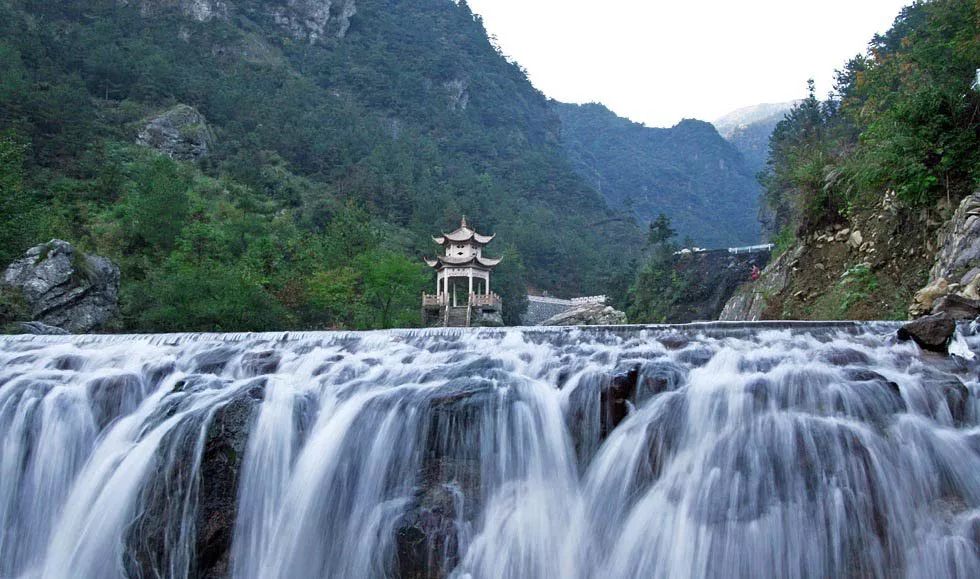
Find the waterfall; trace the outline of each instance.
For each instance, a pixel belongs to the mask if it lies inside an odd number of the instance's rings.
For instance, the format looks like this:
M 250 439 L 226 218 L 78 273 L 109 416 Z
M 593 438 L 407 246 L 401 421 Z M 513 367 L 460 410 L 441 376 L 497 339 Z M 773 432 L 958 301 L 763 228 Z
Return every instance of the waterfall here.
M 247 579 L 312 577 L 498 578 L 877 577 L 980 578 L 980 338 L 963 326 L 948 358 L 894 339 L 896 325 L 885 323 L 778 323 L 562 329 L 492 329 L 325 333 L 0 337 L 0 578 L 229 577 Z

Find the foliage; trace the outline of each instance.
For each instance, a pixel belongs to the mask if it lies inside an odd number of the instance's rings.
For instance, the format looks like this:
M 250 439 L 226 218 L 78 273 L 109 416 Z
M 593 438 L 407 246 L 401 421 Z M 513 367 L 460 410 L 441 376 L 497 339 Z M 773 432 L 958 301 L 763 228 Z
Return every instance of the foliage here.
M 626 312 L 629 320 L 633 323 L 663 323 L 668 321 L 667 317 L 671 307 L 684 293 L 689 282 L 678 275 L 674 267 L 676 245 L 670 241 L 674 234 L 670 219 L 662 214 L 651 224 L 648 240 L 648 249 L 644 261 L 626 295 Z
M 770 142 L 770 157 L 764 178 L 766 211 L 773 232 L 790 225 L 802 234 L 843 217 L 854 207 L 871 203 L 892 189 L 906 207 L 921 207 L 941 198 L 958 199 L 976 186 L 980 177 L 980 92 L 972 86 L 980 56 L 980 39 L 975 32 L 980 24 L 980 5 L 971 0 L 934 0 L 915 3 L 903 10 L 888 33 L 874 38 L 867 54 L 853 58 L 838 75 L 837 86 L 828 101 L 818 102 L 811 86 L 809 96 L 777 126 Z
M 656 219 L 649 224 L 648 242 L 653 245 L 663 245 L 676 235 L 676 230 L 674 230 L 668 217 L 661 212 Z
M 463 212 L 481 229 L 513 244 L 514 261 L 500 273 L 510 321 L 522 304 L 524 281 L 560 294 L 602 293 L 610 270 L 624 267 L 624 242 L 637 234 L 636 225 L 608 208 L 599 194 L 572 171 L 558 142 L 559 119 L 520 69 L 499 54 L 466 4 L 432 0 L 413 2 L 362 1 L 344 39 L 331 34 L 313 43 L 292 40 L 258 0 L 237 0 L 234 18 L 192 23 L 168 3 L 143 11 L 139 3 L 12 0 L 0 3 L 0 163 L 3 210 L 0 215 L 0 260 L 5 263 L 31 245 L 57 236 L 118 261 L 122 270 L 123 329 L 156 331 L 322 327 L 368 328 L 418 324 L 421 256 L 430 251 L 429 234 L 455 225 Z M 210 156 L 198 164 L 179 163 L 131 145 L 136 130 L 151 116 L 178 103 L 192 105 L 206 116 L 217 138 Z
M 521 319 L 528 306 L 526 275 L 526 271 L 523 259 L 516 247 L 512 243 L 504 251 L 502 255 L 503 260 L 495 269 L 492 280 L 491 290 L 501 296 L 503 302 L 502 311 L 503 320 L 506 325 L 520 325 Z
M 24 184 L 24 155 L 28 147 L 19 141 L 10 133 L 0 134 L 0 264 L 6 264 L 20 256 L 31 241 L 37 237 L 39 219 L 36 200 Z
M 562 143 L 577 172 L 605 196 L 611 205 L 623 208 L 644 223 L 651 221 L 660 213 L 665 213 L 672 221 L 682 237 L 689 236 L 700 246 L 725 247 L 758 243 L 760 233 L 757 212 L 760 188 L 755 178 L 756 169 L 749 166 L 735 147 L 724 139 L 711 124 L 687 119 L 672 128 L 650 128 L 619 117 L 600 104 L 577 105 L 553 103 L 562 121 Z

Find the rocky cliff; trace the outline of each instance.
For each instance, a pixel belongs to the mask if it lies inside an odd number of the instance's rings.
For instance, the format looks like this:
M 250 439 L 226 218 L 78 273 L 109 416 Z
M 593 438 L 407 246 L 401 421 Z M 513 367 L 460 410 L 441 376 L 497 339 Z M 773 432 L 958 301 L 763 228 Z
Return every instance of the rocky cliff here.
M 16 292 L 26 305 L 32 321 L 62 329 L 72 333 L 87 333 L 102 326 L 112 319 L 117 309 L 120 275 L 118 267 L 106 258 L 85 254 L 60 239 L 33 247 L 6 269 L 0 284 L 10 291 Z
M 959 299 L 975 300 L 980 269 L 980 196 L 975 193 L 958 202 L 941 201 L 932 207 L 912 209 L 899 205 L 891 191 L 872 207 L 855 211 L 848 222 L 826 227 L 800 240 L 765 269 L 759 281 L 740 289 L 726 306 L 720 320 L 810 319 L 905 319 L 930 313 L 942 296 L 955 296 L 943 303 L 942 308 L 963 307 Z
M 761 269 L 768 263 L 770 256 L 769 251 L 739 254 L 733 254 L 726 250 L 710 251 L 679 255 L 675 262 L 674 269 L 676 275 L 687 282 L 685 290 L 669 311 L 667 319 L 670 323 L 686 323 L 698 321 L 710 321 L 717 320 L 726 304 L 739 287 L 751 281 L 753 267 Z
M 285 32 L 295 39 L 313 43 L 329 35 L 343 38 L 350 26 L 350 20 L 357 12 L 356 0 L 276 0 L 260 2 L 245 0 L 118 0 L 121 5 L 137 5 L 144 16 L 150 17 L 169 11 L 176 11 L 197 22 L 208 22 L 214 20 L 227 20 L 237 13 L 271 19 Z

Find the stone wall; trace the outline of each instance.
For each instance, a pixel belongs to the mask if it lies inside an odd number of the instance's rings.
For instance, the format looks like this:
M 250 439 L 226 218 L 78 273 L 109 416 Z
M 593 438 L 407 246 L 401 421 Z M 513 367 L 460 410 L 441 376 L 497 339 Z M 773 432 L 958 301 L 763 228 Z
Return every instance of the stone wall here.
M 532 326 L 539 325 L 544 321 L 567 312 L 579 306 L 594 304 L 604 304 L 606 300 L 605 296 L 592 296 L 569 299 L 563 299 L 544 296 L 536 296 L 528 295 L 528 308 L 521 318 L 521 324 L 525 326 Z

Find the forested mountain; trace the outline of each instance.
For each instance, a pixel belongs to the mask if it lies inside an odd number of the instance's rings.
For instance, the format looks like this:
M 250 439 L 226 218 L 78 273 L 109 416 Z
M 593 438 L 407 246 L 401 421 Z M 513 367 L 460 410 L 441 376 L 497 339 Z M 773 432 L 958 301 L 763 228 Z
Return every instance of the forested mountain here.
M 799 101 L 781 103 L 765 103 L 735 110 L 712 122 L 722 136 L 736 147 L 743 156 L 750 170 L 756 175 L 764 169 L 768 155 L 768 146 L 770 137 L 776 126 Z
M 136 330 L 255 329 L 297 327 L 370 327 L 412 324 L 417 317 L 418 293 L 431 285 L 418 257 L 435 251 L 428 234 L 454 226 L 462 213 L 480 230 L 498 233 L 496 252 L 506 252 L 496 289 L 518 296 L 525 284 L 566 294 L 603 291 L 610 272 L 620 267 L 640 229 L 607 206 L 602 197 L 572 170 L 559 143 L 559 118 L 517 65 L 502 57 L 464 1 L 425 0 L 1 0 L 0 5 L 0 186 L 4 187 L 0 227 L 0 261 L 7 262 L 33 244 L 59 237 L 114 259 L 123 269 L 123 328 Z M 196 108 L 207 121 L 208 151 L 198 162 L 177 161 L 136 144 L 136 134 L 154 117 L 178 104 Z
M 553 106 L 562 120 L 562 143 L 577 172 L 602 193 L 612 206 L 632 211 L 642 221 L 652 221 L 660 212 L 668 215 L 681 239 L 688 237 L 699 246 L 718 247 L 757 243 L 761 237 L 757 214 L 760 188 L 751 169 L 734 146 L 724 140 L 710 123 L 687 119 L 672 128 L 649 128 L 618 116 L 600 104 L 573 105 L 555 102 Z

